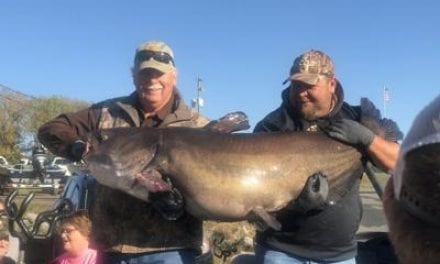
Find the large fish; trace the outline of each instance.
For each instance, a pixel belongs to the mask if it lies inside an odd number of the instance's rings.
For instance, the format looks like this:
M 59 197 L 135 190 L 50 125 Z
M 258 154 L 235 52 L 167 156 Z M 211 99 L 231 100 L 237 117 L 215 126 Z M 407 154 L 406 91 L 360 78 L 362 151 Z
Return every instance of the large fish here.
M 94 146 L 94 150 L 87 158 L 88 168 L 101 184 L 121 190 L 140 199 L 148 201 L 150 192 L 165 191 L 171 188 L 164 176 L 170 179 L 173 186 L 179 190 L 184 197 L 186 210 L 191 214 L 202 219 L 226 221 L 248 220 L 262 222 L 277 230 L 280 226 L 273 214 L 294 202 L 300 194 L 309 178 L 314 175 L 325 175 L 328 181 L 329 193 L 342 195 L 362 172 L 362 155 L 357 149 L 332 139 L 321 133 L 292 133 L 228 134 L 193 128 L 129 128 L 112 130 L 103 133 L 106 140 Z

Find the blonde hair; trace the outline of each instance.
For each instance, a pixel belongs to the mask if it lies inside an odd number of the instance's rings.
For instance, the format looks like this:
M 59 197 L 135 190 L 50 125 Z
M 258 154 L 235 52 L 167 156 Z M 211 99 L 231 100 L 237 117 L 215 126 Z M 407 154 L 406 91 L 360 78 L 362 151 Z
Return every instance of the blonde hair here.
M 87 211 L 85 210 L 78 210 L 71 215 L 61 220 L 60 224 L 60 228 L 67 225 L 71 225 L 75 227 L 81 234 L 89 238 L 91 232 L 92 224 Z

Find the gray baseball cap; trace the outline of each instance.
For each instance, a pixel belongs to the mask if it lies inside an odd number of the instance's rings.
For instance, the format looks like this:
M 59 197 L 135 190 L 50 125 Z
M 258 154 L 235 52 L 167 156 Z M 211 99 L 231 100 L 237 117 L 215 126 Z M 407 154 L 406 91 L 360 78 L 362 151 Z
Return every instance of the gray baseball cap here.
M 134 61 L 134 72 L 136 73 L 144 69 L 148 68 L 152 68 L 160 71 L 164 73 L 168 72 L 175 69 L 174 60 L 174 55 L 172 50 L 166 43 L 159 41 L 150 41 L 141 44 L 136 50 Z

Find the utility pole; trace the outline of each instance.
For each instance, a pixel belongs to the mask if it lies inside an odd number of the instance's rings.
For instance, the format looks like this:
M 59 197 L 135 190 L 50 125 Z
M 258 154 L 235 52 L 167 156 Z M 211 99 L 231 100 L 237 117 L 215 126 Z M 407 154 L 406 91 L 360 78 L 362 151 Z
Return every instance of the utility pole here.
M 384 85 L 383 88 L 383 116 L 386 117 L 387 115 L 387 104 L 389 103 L 390 99 L 389 89 Z
M 198 113 L 200 112 L 200 108 L 203 107 L 204 103 L 204 101 L 201 95 L 203 91 L 202 83 L 202 79 L 197 76 L 197 86 L 196 91 L 197 89 L 196 98 L 192 100 L 192 107 L 195 108 Z

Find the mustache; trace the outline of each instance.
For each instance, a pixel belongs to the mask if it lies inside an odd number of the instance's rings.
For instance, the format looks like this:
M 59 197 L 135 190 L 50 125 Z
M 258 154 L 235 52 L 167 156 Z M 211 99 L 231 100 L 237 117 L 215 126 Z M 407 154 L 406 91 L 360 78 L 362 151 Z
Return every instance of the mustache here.
M 162 89 L 162 86 L 160 85 L 155 84 L 157 85 L 139 85 L 139 88 L 142 90 L 153 90 Z

